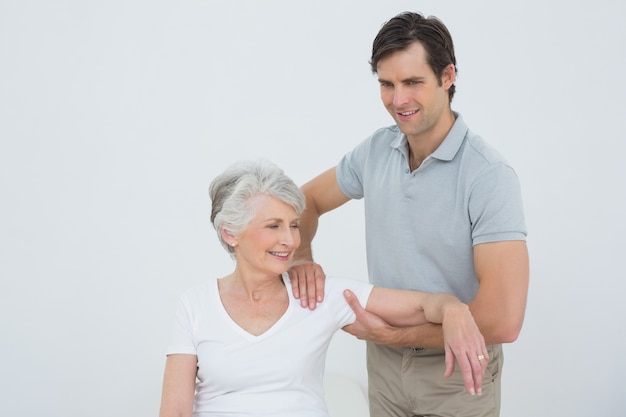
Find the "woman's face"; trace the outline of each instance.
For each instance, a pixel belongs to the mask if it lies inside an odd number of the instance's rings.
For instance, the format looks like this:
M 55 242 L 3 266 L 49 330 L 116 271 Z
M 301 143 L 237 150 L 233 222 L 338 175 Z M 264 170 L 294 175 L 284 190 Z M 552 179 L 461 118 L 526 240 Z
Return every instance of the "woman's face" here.
M 273 197 L 265 195 L 259 195 L 249 202 L 256 211 L 255 216 L 246 228 L 236 240 L 237 245 L 235 251 L 238 266 L 273 275 L 281 274 L 287 270 L 295 251 L 300 243 L 299 218 L 293 207 Z

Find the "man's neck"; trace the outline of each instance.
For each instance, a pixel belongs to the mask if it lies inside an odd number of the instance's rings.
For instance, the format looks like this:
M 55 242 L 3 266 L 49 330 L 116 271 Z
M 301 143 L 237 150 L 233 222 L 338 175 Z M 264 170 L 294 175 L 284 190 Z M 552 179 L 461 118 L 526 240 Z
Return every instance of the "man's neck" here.
M 439 123 L 430 130 L 418 135 L 407 135 L 407 139 L 409 148 L 409 161 L 411 170 L 417 169 L 425 159 L 437 149 L 445 139 L 455 122 L 456 118 L 453 112 L 450 109 L 442 118 Z

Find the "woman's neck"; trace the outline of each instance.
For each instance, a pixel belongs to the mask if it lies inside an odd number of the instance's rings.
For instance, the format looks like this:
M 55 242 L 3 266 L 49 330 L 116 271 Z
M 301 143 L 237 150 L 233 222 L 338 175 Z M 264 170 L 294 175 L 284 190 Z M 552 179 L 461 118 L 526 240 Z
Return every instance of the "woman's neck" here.
M 277 293 L 283 293 L 286 289 L 281 275 L 259 276 L 249 273 L 244 273 L 236 269 L 233 273 L 225 277 L 220 280 L 220 292 L 225 291 L 239 298 L 245 297 L 250 301 L 255 303 L 262 302 L 269 299 L 275 301 Z

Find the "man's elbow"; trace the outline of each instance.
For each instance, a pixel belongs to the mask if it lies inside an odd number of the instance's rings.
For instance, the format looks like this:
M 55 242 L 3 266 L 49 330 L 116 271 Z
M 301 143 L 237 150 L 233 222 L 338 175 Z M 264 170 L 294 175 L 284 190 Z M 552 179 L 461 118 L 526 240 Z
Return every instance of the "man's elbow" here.
M 484 336 L 488 344 L 495 344 L 510 343 L 515 342 L 518 338 L 520 334 L 522 327 L 522 322 L 516 320 L 514 321 L 502 322 L 497 324 L 489 329 Z
M 501 333 L 495 336 L 499 340 L 493 343 L 510 343 L 515 342 L 518 338 L 520 333 L 520 329 L 514 330 L 516 329 L 512 329 L 510 330 L 501 332 Z

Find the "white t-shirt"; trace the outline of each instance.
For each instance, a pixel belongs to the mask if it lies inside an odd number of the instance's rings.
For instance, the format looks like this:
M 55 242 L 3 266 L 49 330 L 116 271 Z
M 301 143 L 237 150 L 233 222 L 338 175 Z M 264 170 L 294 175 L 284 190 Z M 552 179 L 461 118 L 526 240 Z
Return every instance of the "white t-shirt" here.
M 229 417 L 257 416 L 288 417 L 329 417 L 324 398 L 323 379 L 327 349 L 334 333 L 346 325 L 354 322 L 355 316 L 343 297 L 343 289 L 350 288 L 365 307 L 373 286 L 367 283 L 328 276 L 326 281 L 325 300 L 313 311 L 303 308 L 293 296 L 289 279 L 286 273 L 283 277 L 290 301 L 286 312 L 270 329 L 256 337 L 240 327 L 230 318 L 221 301 L 216 279 L 187 291 L 180 300 L 171 341 L 166 354 L 192 354 L 198 356 L 198 367 L 194 408 L 194 416 Z

